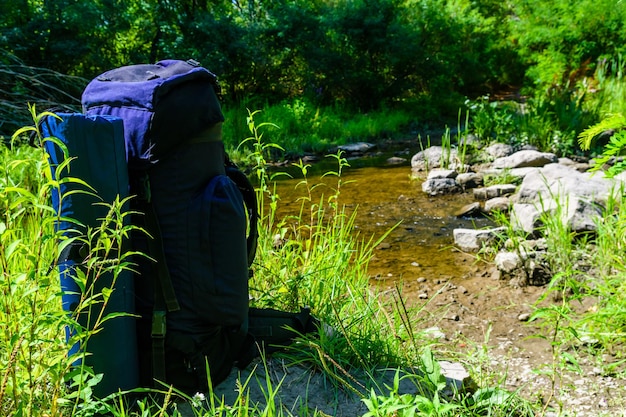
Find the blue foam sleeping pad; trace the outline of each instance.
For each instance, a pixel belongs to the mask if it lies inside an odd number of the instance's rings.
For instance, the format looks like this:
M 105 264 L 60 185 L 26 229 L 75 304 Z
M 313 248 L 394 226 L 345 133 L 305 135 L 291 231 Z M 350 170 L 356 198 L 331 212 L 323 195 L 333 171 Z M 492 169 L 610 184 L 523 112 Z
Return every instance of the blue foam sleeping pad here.
M 53 178 L 58 180 L 68 177 L 79 178 L 95 189 L 97 196 L 82 192 L 70 193 L 77 190 L 86 190 L 85 186 L 72 182 L 64 182 L 52 194 L 52 205 L 61 218 L 56 224 L 56 228 L 68 237 L 86 233 L 86 228 L 81 225 L 97 228 L 110 208 L 97 202 L 112 203 L 118 196 L 122 199 L 128 196 L 128 175 L 126 162 L 123 123 L 119 118 L 107 116 L 88 116 L 77 113 L 59 113 L 61 120 L 48 116 L 42 125 L 43 137 L 55 137 L 67 147 L 68 156 L 52 141 L 45 141 L 44 146 L 49 158 Z M 86 365 L 91 366 L 96 374 L 103 374 L 103 379 L 94 389 L 94 393 L 99 399 L 119 390 L 128 390 L 138 386 L 137 354 L 134 317 L 125 315 L 105 321 L 101 326 L 101 331 L 92 336 L 81 346 L 75 344 L 69 348 L 69 353 L 74 354 L 81 349 L 89 354 L 84 359 Z M 111 272 L 100 276 L 94 284 L 95 291 L 100 291 L 105 287 L 114 289 L 104 310 L 104 316 L 111 313 L 134 313 L 133 273 L 129 271 L 122 271 L 115 279 Z M 80 290 L 74 279 L 76 269 L 82 260 L 76 254 L 81 251 L 76 248 L 59 259 L 60 284 L 63 291 L 62 301 L 64 310 L 72 314 L 80 301 Z M 93 321 L 89 324 L 86 311 L 78 316 L 79 325 L 92 328 Z M 76 158 L 70 162 L 70 170 L 56 170 L 58 166 L 66 157 Z M 91 309 L 91 316 L 97 315 L 102 309 L 102 305 L 93 305 Z M 75 330 L 67 329 L 68 341 Z M 74 365 L 79 366 L 81 362 L 77 360 Z

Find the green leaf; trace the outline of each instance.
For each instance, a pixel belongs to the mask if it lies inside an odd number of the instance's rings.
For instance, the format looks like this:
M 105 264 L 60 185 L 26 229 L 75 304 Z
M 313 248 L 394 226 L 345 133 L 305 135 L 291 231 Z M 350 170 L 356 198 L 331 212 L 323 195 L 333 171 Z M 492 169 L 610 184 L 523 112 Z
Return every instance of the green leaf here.
M 104 287 L 101 290 L 105 304 L 108 301 L 113 291 L 113 289 L 112 288 Z
M 578 138 L 579 144 L 583 150 L 588 150 L 594 138 L 605 131 L 615 129 L 626 127 L 626 118 L 621 114 L 615 114 L 586 129 L 580 133 Z

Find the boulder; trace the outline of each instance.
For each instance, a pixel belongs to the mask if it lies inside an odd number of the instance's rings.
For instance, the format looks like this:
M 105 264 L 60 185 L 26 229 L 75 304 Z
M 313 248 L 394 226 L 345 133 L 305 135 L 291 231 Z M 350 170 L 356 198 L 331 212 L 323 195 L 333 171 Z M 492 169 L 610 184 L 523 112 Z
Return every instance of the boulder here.
M 497 197 L 491 198 L 485 201 L 483 210 L 487 213 L 490 213 L 495 211 L 499 211 L 505 213 L 509 211 L 511 204 L 510 198 L 505 196 Z
M 387 159 L 386 162 L 387 165 L 401 165 L 407 162 L 407 159 L 405 158 L 394 156 Z
M 458 153 L 456 149 L 452 148 L 444 148 L 440 146 L 433 146 L 419 152 L 412 157 L 411 164 L 413 171 L 428 171 L 435 168 L 445 167 L 445 168 L 453 168 L 456 166 L 458 159 Z M 449 166 L 445 166 L 447 161 Z
M 601 217 L 609 199 L 619 185 L 619 180 L 604 178 L 600 174 L 593 176 L 587 173 L 581 173 L 577 169 L 559 164 L 549 164 L 541 169 L 530 173 L 525 177 L 515 197 L 515 203 L 511 212 L 511 222 L 515 227 L 531 234 L 542 225 L 542 217 L 547 216 L 556 216 L 574 232 L 596 231 L 596 222 Z
M 520 256 L 514 252 L 510 252 L 504 251 L 498 253 L 495 258 L 494 262 L 499 271 L 506 273 L 511 273 L 522 266 L 523 262 Z
M 517 187 L 513 184 L 497 184 L 492 186 L 481 188 L 475 188 L 473 191 L 474 198 L 481 200 L 486 200 L 498 197 L 506 196 L 515 193 Z
M 430 178 L 422 183 L 422 191 L 432 196 L 436 195 L 440 195 L 458 193 L 462 191 L 462 190 L 458 183 L 452 178 Z
M 514 147 L 508 144 L 498 143 L 494 143 L 484 149 L 484 152 L 490 157 L 494 159 L 501 158 L 509 156 L 514 153 Z
M 464 173 L 457 174 L 456 180 L 459 185 L 465 190 L 471 189 L 479 187 L 483 185 L 483 176 L 480 174 L 472 172 L 468 172 Z
M 499 235 L 504 234 L 505 228 L 496 228 L 492 229 L 454 229 L 453 232 L 454 242 L 457 247 L 464 251 L 471 252 L 476 252 L 483 248 L 483 246 L 492 244 Z
M 455 170 L 447 169 L 434 169 L 428 172 L 427 179 L 455 179 L 458 175 L 458 174 Z
M 492 164 L 493 168 L 502 169 L 509 168 L 542 167 L 548 164 L 558 162 L 558 157 L 552 153 L 541 152 L 534 150 L 522 150 L 506 157 L 496 159 Z
M 475 217 L 483 214 L 481 206 L 479 202 L 475 202 L 466 205 L 456 212 L 455 216 L 459 218 L 468 217 Z
M 360 154 L 371 151 L 376 148 L 376 145 L 370 143 L 364 142 L 357 142 L 338 146 L 339 150 L 352 154 Z

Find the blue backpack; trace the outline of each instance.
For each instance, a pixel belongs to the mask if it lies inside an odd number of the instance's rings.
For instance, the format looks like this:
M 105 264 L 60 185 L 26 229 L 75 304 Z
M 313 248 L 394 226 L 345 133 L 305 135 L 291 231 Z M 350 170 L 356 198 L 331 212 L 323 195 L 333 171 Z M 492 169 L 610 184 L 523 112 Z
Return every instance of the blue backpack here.
M 138 318 L 125 328 L 126 336 L 116 328 L 106 334 L 125 338 L 129 332 L 137 335 L 127 347 L 114 346 L 107 337 L 98 341 L 100 355 L 117 355 L 116 348 L 136 352 L 136 381 L 111 379 L 104 393 L 131 385 L 162 388 L 164 383 L 190 395 L 207 390 L 209 382 L 215 386 L 227 377 L 233 366 L 244 367 L 259 353 L 259 343 L 266 351 L 288 344 L 296 335 L 317 330 L 317 322 L 305 307 L 296 313 L 267 309 L 249 308 L 248 284 L 257 244 L 257 203 L 254 188 L 244 173 L 229 160 L 221 140 L 221 125 L 224 119 L 218 99 L 219 90 L 216 76 L 194 61 L 165 60 L 156 63 L 125 66 L 106 72 L 92 80 L 82 94 L 83 114 L 66 118 L 49 132 L 66 143 L 87 141 L 92 149 L 101 151 L 100 159 L 92 159 L 93 152 L 84 152 L 85 145 L 67 146 L 70 153 L 100 175 L 91 179 L 96 182 L 114 182 L 117 174 L 109 171 L 109 167 L 124 165 L 133 223 L 149 233 L 136 232 L 130 239 L 131 250 L 148 254 L 151 259 L 137 256 L 132 282 L 133 298 L 119 310 L 134 313 Z M 116 132 L 123 135 L 124 157 L 99 147 L 106 142 L 92 133 L 85 134 L 85 122 L 75 129 L 64 129 L 67 120 L 97 121 L 97 128 L 104 129 L 103 119 L 123 125 Z M 116 361 L 100 359 L 103 363 L 93 365 L 106 374 L 115 374 Z M 59 264 L 80 265 L 82 258 L 69 256 Z M 82 212 L 89 202 L 66 209 Z M 59 155 L 49 150 L 53 164 L 60 162 Z M 92 224 L 98 220 L 90 217 L 82 224 Z M 71 273 L 64 282 L 71 287 Z
M 246 365 L 251 358 L 252 340 L 248 331 L 248 278 L 256 246 L 256 203 L 254 189 L 247 179 L 227 158 L 221 138 L 221 124 L 224 120 L 217 95 L 219 91 L 216 76 L 193 61 L 167 60 L 152 64 L 126 66 L 106 72 L 91 81 L 83 92 L 82 101 L 84 114 L 120 117 L 123 123 L 131 195 L 138 196 L 131 201 L 131 209 L 144 214 L 133 217 L 133 223 L 142 226 L 155 239 L 148 239 L 138 234 L 132 238 L 133 249 L 149 254 L 156 262 L 139 262 L 135 283 L 135 308 L 140 318 L 137 325 L 141 385 L 149 385 L 154 379 L 172 384 L 182 391 L 194 393 L 201 390 L 207 383 L 206 366 L 215 385 L 228 376 L 233 364 Z

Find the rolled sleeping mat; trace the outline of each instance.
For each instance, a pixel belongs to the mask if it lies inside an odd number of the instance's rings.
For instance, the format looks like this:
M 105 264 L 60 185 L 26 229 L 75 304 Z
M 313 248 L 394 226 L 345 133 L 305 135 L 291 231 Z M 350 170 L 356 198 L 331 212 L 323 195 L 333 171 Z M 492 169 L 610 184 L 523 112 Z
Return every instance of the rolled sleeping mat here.
M 69 177 L 81 179 L 95 190 L 95 194 L 87 192 L 75 192 L 88 190 L 85 186 L 74 181 L 61 182 L 59 188 L 52 191 L 52 204 L 59 217 L 55 225 L 56 229 L 69 237 L 84 235 L 87 227 L 98 228 L 109 210 L 109 206 L 98 203 L 111 203 L 119 196 L 120 200 L 128 197 L 128 177 L 122 119 L 109 116 L 88 116 L 77 113 L 58 113 L 60 119 L 50 116 L 45 118 L 41 127 L 44 138 L 55 138 L 67 147 L 67 156 L 54 140 L 44 140 L 44 148 L 48 155 L 53 179 L 58 180 Z M 133 273 L 125 269 L 115 277 L 111 271 L 99 276 L 96 282 L 90 282 L 95 292 L 101 292 L 104 288 L 113 289 L 102 312 L 103 302 L 96 303 L 78 314 L 77 320 L 81 327 L 92 329 L 95 323 L 93 319 L 102 313 L 102 317 L 115 313 L 124 313 L 100 324 L 101 329 L 86 340 L 69 347 L 70 356 L 81 351 L 88 353 L 84 356 L 84 364 L 93 368 L 94 374 L 104 374 L 101 382 L 94 387 L 94 395 L 100 399 L 118 391 L 132 389 L 138 387 L 137 353 L 135 327 L 134 308 Z M 75 279 L 77 268 L 81 268 L 88 250 L 78 243 L 66 247 L 60 255 L 58 261 L 63 307 L 69 314 L 75 314 L 82 295 Z M 67 158 L 73 158 L 69 164 L 70 169 L 56 169 Z M 66 335 L 68 342 L 77 329 L 67 328 Z M 80 366 L 83 362 L 79 359 L 73 365 Z

